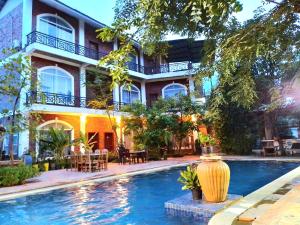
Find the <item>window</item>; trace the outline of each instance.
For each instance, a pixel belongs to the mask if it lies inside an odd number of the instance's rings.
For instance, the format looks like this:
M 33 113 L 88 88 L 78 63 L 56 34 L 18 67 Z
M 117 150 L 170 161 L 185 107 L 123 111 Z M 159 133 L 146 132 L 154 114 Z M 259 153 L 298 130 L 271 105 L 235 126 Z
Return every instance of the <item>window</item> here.
M 10 154 L 9 144 L 10 134 L 5 134 L 3 142 L 3 150 L 5 153 L 5 155 L 10 155 L 9 152 Z M 14 134 L 13 137 L 13 143 L 14 155 L 18 155 L 19 137 L 19 135 L 18 134 Z
M 69 73 L 62 69 L 57 67 L 48 67 L 40 69 L 39 74 L 39 82 L 40 88 L 42 92 L 53 93 L 58 94 L 69 95 L 73 95 L 74 78 Z
M 41 125 L 37 128 L 38 132 L 38 147 L 39 153 L 43 152 L 46 153 L 46 156 L 52 156 L 51 154 L 51 150 L 47 149 L 47 144 L 39 140 L 46 140 L 50 139 L 49 134 L 49 130 L 51 127 L 57 129 L 63 129 L 66 134 L 68 134 L 70 140 L 73 140 L 74 138 L 74 134 L 73 129 L 71 125 L 63 121 L 57 120 L 51 120 L 53 121 L 48 121 Z M 70 152 L 73 147 L 67 147 L 65 150 L 65 154 L 70 154 Z
M 187 95 L 187 90 L 186 86 L 185 86 L 181 84 L 173 83 L 168 85 L 163 88 L 162 93 L 163 98 L 167 98 L 165 99 L 177 97 L 180 95 Z
M 37 30 L 43 33 L 59 38 L 65 40 L 74 42 L 75 40 L 75 35 L 74 28 L 68 23 L 63 19 L 55 15 L 51 15 L 48 14 L 44 15 L 40 15 L 38 18 L 38 28 Z
M 140 91 L 136 86 L 132 85 L 131 86 L 130 88 L 123 86 L 122 85 L 122 90 L 121 95 L 122 93 L 121 99 L 122 97 L 122 102 L 126 104 L 130 104 L 136 102 L 136 101 L 140 101 Z

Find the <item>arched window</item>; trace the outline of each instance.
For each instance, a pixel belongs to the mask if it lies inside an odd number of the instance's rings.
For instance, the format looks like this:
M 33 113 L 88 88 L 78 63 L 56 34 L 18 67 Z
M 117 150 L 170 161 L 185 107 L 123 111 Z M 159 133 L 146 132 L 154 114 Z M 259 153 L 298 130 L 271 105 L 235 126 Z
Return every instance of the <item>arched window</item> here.
M 50 128 L 59 129 L 59 130 L 63 129 L 65 133 L 69 135 L 70 140 L 73 140 L 74 138 L 74 130 L 73 128 L 70 124 L 66 122 L 61 120 L 55 119 L 56 120 L 51 120 L 46 122 L 42 124 L 37 127 L 38 135 L 38 140 L 37 152 L 41 153 L 43 151 L 50 151 L 51 153 L 51 150 L 47 149 L 47 147 L 46 143 L 41 140 L 49 140 L 49 133 L 48 133 Z M 75 149 L 74 148 L 68 147 L 68 148 L 64 150 L 66 151 L 65 154 L 69 154 L 71 150 Z
M 62 18 L 56 15 L 48 14 L 42 14 L 37 17 L 37 30 L 41 32 L 61 39 L 74 42 L 75 40 L 75 31 L 73 27 L 66 21 Z
M 66 71 L 58 67 L 55 67 L 52 66 L 48 67 L 44 67 L 38 70 L 39 83 L 40 89 L 43 92 L 59 94 L 68 95 L 73 95 L 74 93 L 74 77 Z
M 136 102 L 136 101 L 140 101 L 140 91 L 135 85 L 131 85 L 131 87 L 130 88 L 126 86 L 122 86 L 121 89 L 121 96 L 122 102 L 126 104 L 130 104 Z
M 183 85 L 178 83 L 173 83 L 166 86 L 162 89 L 162 97 L 167 99 L 169 98 L 178 97 L 180 95 L 187 95 L 187 90 L 186 86 Z

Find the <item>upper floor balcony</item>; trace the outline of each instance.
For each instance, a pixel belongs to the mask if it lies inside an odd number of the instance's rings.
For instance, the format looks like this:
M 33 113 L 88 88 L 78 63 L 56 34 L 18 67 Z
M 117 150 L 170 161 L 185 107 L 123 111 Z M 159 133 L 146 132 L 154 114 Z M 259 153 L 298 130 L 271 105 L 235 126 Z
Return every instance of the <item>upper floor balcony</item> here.
M 86 58 L 94 60 L 99 60 L 108 54 L 109 52 L 102 51 L 97 51 L 93 49 L 77 44 L 73 42 L 69 41 L 44 33 L 37 31 L 33 31 L 27 35 L 27 42 L 26 47 L 36 43 L 45 46 L 60 50 L 80 56 L 86 57 Z M 153 67 L 147 66 L 143 66 L 139 64 L 132 62 L 128 62 L 128 68 L 129 70 L 144 74 L 146 75 L 163 74 L 174 72 L 186 71 L 196 69 L 199 67 L 199 63 L 183 62 L 178 62 L 163 64 L 159 66 Z
M 36 104 L 48 105 L 57 106 L 74 107 L 81 108 L 93 108 L 89 105 L 89 101 L 94 100 L 85 97 L 81 97 L 77 96 L 69 95 L 55 93 L 43 92 L 35 91 L 31 91 L 26 93 L 26 103 L 27 105 Z M 121 102 L 109 101 L 106 106 L 103 106 L 103 108 L 99 108 L 100 110 L 104 110 L 108 107 L 112 106 L 115 111 L 122 111 L 122 109 L 125 105 L 129 105 L 126 103 Z

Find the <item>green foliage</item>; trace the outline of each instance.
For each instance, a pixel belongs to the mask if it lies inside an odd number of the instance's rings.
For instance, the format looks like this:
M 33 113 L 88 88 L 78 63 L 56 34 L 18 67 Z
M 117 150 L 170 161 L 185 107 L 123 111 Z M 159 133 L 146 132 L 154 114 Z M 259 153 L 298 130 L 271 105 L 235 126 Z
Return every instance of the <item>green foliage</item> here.
M 65 150 L 66 148 L 72 145 L 72 143 L 69 136 L 64 130 L 62 127 L 62 129 L 58 129 L 50 127 L 48 133 L 47 139 L 41 139 L 40 141 L 45 147 L 45 149 L 47 149 L 53 153 L 54 158 L 57 163 L 59 163 L 64 160 Z
M 5 97 L 7 104 L 3 104 L 3 106 L 0 117 L 8 121 L 5 121 L 6 127 L 6 132 L 10 135 L 9 142 L 10 157 L 13 161 L 13 135 L 27 129 L 31 129 L 29 124 L 30 116 L 24 113 L 24 109 L 22 109 L 24 102 L 21 102 L 21 94 L 24 94 L 25 91 L 35 90 L 36 84 L 32 80 L 32 75 L 35 71 L 30 62 L 30 58 L 22 53 L 18 53 L 14 50 L 8 49 L 4 49 L 3 52 L 7 57 L 0 59 L 1 74 L 0 79 L 0 95 Z
M 94 139 L 94 138 L 97 134 L 96 132 L 94 135 L 89 138 L 84 134 L 81 131 L 80 133 L 80 137 L 72 141 L 73 144 L 77 146 L 82 146 L 82 147 L 85 151 L 86 152 L 88 153 L 89 152 L 91 153 L 95 143 L 97 142 L 92 140 Z
M 0 168 L 0 187 L 12 186 L 17 185 L 24 184 L 26 180 L 33 177 L 38 175 L 40 173 L 35 168 L 27 166 L 21 165 L 20 165 L 16 167 L 4 167 Z
M 161 148 L 170 146 L 173 138 L 175 139 L 175 146 L 179 154 L 180 153 L 183 139 L 193 132 L 192 131 L 197 129 L 197 121 L 192 121 L 191 115 L 196 115 L 202 112 L 202 108 L 196 105 L 186 96 L 179 96 L 178 98 L 170 99 L 159 99 L 149 108 L 140 103 L 136 103 L 126 109 L 129 114 L 130 115 L 123 118 L 125 123 L 125 134 L 129 134 L 133 132 L 135 145 L 141 145 L 150 150 L 153 150 L 159 152 Z
M 215 138 L 208 134 L 204 134 L 200 132 L 198 134 L 198 139 L 200 142 L 202 144 L 206 146 L 206 145 L 210 146 L 214 146 L 216 143 L 216 142 Z
M 178 179 L 179 182 L 183 184 L 182 190 L 191 190 L 200 189 L 200 185 L 197 174 L 196 169 L 191 166 L 187 166 L 186 170 L 180 172 L 180 176 Z

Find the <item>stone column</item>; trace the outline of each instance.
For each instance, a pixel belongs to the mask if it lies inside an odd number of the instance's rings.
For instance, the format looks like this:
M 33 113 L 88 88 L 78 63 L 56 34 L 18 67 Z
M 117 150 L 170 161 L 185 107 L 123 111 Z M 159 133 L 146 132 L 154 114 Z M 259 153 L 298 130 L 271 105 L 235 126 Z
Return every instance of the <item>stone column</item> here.
M 27 35 L 32 32 L 32 0 L 23 0 L 23 11 L 21 17 L 22 15 L 22 47 L 23 49 L 26 45 L 27 43 Z
M 141 98 L 142 104 L 146 105 L 147 101 L 146 103 L 146 83 L 144 79 L 141 83 Z
M 80 20 L 79 21 L 79 45 L 84 46 L 85 46 L 85 25 L 84 21 Z
M 190 96 L 193 102 L 195 100 L 195 96 L 194 91 L 195 93 L 195 87 L 194 80 L 192 76 L 189 76 L 188 81 L 189 79 L 189 90 Z
M 86 68 L 85 66 L 81 66 L 80 69 L 80 98 L 86 98 Z M 80 105 L 80 107 L 84 107 L 84 105 Z
M 80 117 L 80 132 L 82 135 L 86 135 L 86 114 L 81 114 Z M 84 147 L 81 143 L 80 145 L 80 151 L 83 152 L 84 152 Z

